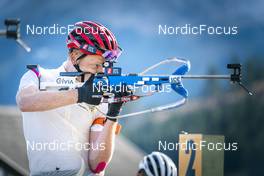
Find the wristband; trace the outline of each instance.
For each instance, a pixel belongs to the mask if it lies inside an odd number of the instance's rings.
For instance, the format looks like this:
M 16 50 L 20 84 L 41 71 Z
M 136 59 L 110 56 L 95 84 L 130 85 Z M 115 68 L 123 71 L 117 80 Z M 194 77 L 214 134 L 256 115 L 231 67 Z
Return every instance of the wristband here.
M 107 119 L 104 117 L 100 117 L 96 118 L 93 122 L 91 126 L 92 129 L 93 125 L 99 125 L 104 126 L 105 123 Z M 115 133 L 116 135 L 120 134 L 122 127 L 122 126 L 118 123 L 116 127 Z
M 117 122 L 117 118 L 111 118 L 107 117 L 106 120 L 111 120 L 109 121 Z

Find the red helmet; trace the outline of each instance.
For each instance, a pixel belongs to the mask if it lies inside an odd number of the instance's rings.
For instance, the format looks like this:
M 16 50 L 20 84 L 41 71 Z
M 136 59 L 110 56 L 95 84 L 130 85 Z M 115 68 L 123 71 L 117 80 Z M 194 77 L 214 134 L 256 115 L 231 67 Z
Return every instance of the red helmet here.
M 98 23 L 90 21 L 83 21 L 75 24 L 74 28 L 69 34 L 67 40 L 67 47 L 70 49 L 75 49 L 73 48 L 79 49 L 82 53 L 87 54 L 94 54 L 103 56 L 107 60 L 111 61 L 115 61 L 120 55 L 122 50 L 121 49 L 118 45 L 115 37 L 111 31 L 104 26 Z

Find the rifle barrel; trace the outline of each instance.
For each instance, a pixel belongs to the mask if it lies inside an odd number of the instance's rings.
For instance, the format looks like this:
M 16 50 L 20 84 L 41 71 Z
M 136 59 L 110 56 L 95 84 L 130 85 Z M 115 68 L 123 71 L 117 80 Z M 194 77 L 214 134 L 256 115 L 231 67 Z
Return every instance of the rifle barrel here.
M 186 79 L 230 79 L 230 75 L 182 75 L 181 78 Z

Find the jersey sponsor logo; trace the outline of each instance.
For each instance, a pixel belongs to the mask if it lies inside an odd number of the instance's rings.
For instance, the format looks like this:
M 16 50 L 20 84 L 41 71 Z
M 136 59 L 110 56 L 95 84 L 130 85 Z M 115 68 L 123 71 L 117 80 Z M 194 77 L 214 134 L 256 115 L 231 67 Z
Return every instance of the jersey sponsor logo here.
M 74 84 L 74 81 L 71 79 L 61 78 L 57 78 L 56 81 L 56 83 L 60 85 L 63 84 Z

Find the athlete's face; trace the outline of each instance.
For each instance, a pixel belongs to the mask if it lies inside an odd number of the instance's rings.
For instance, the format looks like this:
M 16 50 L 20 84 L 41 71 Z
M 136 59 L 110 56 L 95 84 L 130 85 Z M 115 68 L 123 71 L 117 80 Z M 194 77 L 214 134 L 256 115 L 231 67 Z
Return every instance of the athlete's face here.
M 79 66 L 81 70 L 85 72 L 89 72 L 93 74 L 103 72 L 103 68 L 102 65 L 105 61 L 105 60 L 102 56 L 96 55 L 87 55 L 87 56 L 83 58 L 80 60 L 79 61 Z
M 80 51 L 76 50 L 72 51 L 75 52 L 71 57 L 72 63 L 75 64 L 77 63 L 82 71 L 85 72 L 89 72 L 93 74 L 103 72 L 103 68 L 102 65 L 105 61 L 104 57 L 97 55 L 88 55 L 81 59 L 77 61 L 77 58 L 83 54 Z

